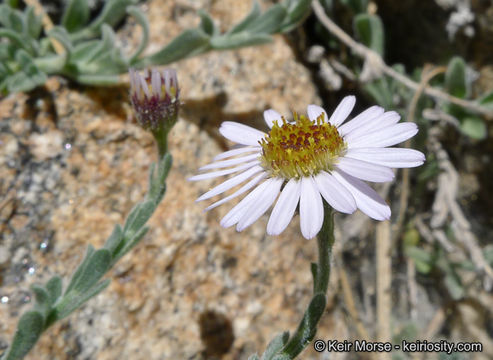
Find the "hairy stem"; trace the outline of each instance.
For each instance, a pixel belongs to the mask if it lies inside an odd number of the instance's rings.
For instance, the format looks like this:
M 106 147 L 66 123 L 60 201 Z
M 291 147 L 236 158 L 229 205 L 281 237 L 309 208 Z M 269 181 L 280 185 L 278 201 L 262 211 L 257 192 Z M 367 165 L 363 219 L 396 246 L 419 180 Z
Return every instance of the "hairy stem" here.
M 324 219 L 322 228 L 317 237 L 318 251 L 318 264 L 312 263 L 312 271 L 314 283 L 314 295 L 296 331 L 281 351 L 274 359 L 281 360 L 294 359 L 305 349 L 315 336 L 318 323 L 325 309 L 326 303 L 326 294 L 328 287 L 330 276 L 330 261 L 334 239 L 334 222 L 332 209 L 324 200 Z

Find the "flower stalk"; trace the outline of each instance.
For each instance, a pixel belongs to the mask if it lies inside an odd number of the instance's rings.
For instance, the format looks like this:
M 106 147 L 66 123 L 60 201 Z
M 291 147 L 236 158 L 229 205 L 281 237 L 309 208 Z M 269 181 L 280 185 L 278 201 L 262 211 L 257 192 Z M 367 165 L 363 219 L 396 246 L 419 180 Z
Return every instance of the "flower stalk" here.
M 326 304 L 326 294 L 329 282 L 331 266 L 330 262 L 334 240 L 334 220 L 333 209 L 324 200 L 324 217 L 322 229 L 317 235 L 318 253 L 318 262 L 310 264 L 313 277 L 313 288 L 314 294 L 306 311 L 295 333 L 290 338 L 288 331 L 279 335 L 271 341 L 261 358 L 257 355 L 250 356 L 248 360 L 291 360 L 296 358 L 311 342 L 315 336 L 319 321 L 325 310 Z
M 167 129 L 163 127 L 161 127 L 156 130 L 152 131 L 152 133 L 155 139 L 158 151 L 159 159 L 160 159 L 167 153 L 168 149 L 168 133 L 170 129 Z
M 330 262 L 333 244 L 334 244 L 334 222 L 332 209 L 324 200 L 324 219 L 322 228 L 317 237 L 318 251 L 318 263 L 313 263 L 311 268 L 314 282 L 313 287 L 314 295 L 296 331 L 279 353 L 271 359 L 276 360 L 284 360 L 296 358 L 307 346 L 313 339 L 316 333 L 318 323 L 325 309 L 326 303 L 326 294 L 328 287 L 330 276 Z
M 332 208 L 324 201 L 324 221 L 320 232 L 317 237 L 318 250 L 319 254 L 319 259 L 317 269 L 317 275 L 314 279 L 314 294 L 320 292 L 326 294 L 330 277 L 330 271 L 331 269 L 330 260 L 332 252 L 332 248 L 335 240 L 334 237 L 334 216 Z

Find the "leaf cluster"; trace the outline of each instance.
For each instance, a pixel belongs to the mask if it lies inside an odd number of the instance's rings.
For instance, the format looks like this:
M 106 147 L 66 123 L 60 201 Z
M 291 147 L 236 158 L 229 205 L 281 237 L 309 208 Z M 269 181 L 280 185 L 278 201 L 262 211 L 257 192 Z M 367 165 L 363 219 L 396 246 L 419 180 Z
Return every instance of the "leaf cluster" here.
M 298 25 L 307 15 L 310 9 L 310 0 L 285 0 L 262 12 L 258 3 L 254 1 L 252 9 L 248 15 L 228 31 L 221 33 L 212 18 L 204 11 L 200 12 L 201 22 L 199 27 L 185 30 L 167 45 L 149 56 L 141 56 L 149 41 L 149 23 L 144 13 L 135 5 L 138 0 L 107 0 L 100 13 L 90 21 L 89 0 L 68 0 L 59 24 L 47 31 L 43 29 L 41 17 L 29 6 L 23 11 L 13 8 L 10 3 L 0 5 L 0 94 L 32 90 L 36 87 L 44 84 L 49 75 L 61 75 L 81 84 L 96 85 L 109 85 L 117 83 L 120 74 L 127 72 L 129 67 L 142 68 L 154 65 L 165 65 L 187 57 L 198 55 L 211 50 L 223 50 L 255 45 L 271 41 L 271 34 L 289 31 Z M 113 28 L 128 16 L 133 17 L 142 30 L 142 36 L 136 49 L 130 54 L 126 54 L 119 45 Z
M 453 260 L 449 254 L 438 244 L 434 244 L 433 246 L 422 244 L 420 240 L 419 232 L 413 228 L 409 228 L 404 235 L 404 253 L 415 262 L 416 269 L 419 273 L 427 276 L 431 275 L 440 276 L 443 280 L 443 284 L 449 295 L 454 300 L 460 300 L 464 298 L 467 288 L 462 279 L 463 272 L 476 272 L 476 265 L 470 259 Z M 483 251 L 484 257 L 489 264 L 493 266 L 493 247 L 486 247 Z M 455 242 L 453 231 L 450 229 L 445 233 L 451 241 Z

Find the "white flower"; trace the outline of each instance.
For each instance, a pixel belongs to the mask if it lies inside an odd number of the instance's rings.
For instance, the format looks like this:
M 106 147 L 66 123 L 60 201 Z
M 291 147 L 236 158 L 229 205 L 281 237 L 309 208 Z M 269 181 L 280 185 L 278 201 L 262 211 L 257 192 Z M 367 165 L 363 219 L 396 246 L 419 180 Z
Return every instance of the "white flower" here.
M 322 107 L 310 104 L 307 110 L 308 118 L 294 114 L 295 121 L 289 123 L 275 110 L 264 111 L 264 118 L 271 131 L 266 133 L 236 122 L 223 122 L 219 130 L 224 137 L 240 145 L 215 157 L 214 162 L 199 169 L 212 171 L 194 176 L 188 179 L 194 181 L 213 178 L 234 173 L 239 173 L 201 196 L 196 201 L 209 199 L 245 182 L 238 190 L 207 207 L 206 211 L 212 209 L 252 189 L 221 221 L 222 227 L 229 227 L 236 224 L 237 231 L 241 231 L 252 224 L 275 203 L 267 225 L 267 234 L 278 235 L 288 226 L 299 204 L 301 232 L 306 239 L 314 238 L 320 230 L 324 219 L 323 199 L 336 210 L 345 213 L 353 213 L 357 208 L 375 220 L 389 219 L 391 212 L 389 206 L 375 191 L 362 181 L 383 182 L 391 181 L 394 177 L 393 168 L 415 167 L 421 165 L 425 158 L 421 152 L 410 149 L 389 147 L 413 137 L 419 131 L 414 123 L 399 123 L 400 115 L 393 111 L 384 112 L 383 108 L 376 106 L 371 107 L 343 125 L 354 106 L 355 96 L 346 96 L 329 118 Z

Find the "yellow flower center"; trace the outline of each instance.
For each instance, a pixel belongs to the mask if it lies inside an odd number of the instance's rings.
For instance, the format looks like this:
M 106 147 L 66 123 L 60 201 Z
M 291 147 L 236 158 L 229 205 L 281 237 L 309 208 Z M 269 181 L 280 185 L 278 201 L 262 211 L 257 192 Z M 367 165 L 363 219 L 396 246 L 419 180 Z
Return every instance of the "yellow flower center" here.
M 261 166 L 274 177 L 282 177 L 286 179 L 299 178 L 316 174 L 322 170 L 331 171 L 338 157 L 346 150 L 346 145 L 337 128 L 324 120 L 324 114 L 322 114 L 313 122 L 303 115 L 299 116 L 294 112 L 294 123 L 288 123 L 283 116 L 281 126 L 276 120 L 268 135 L 259 142 L 262 148 Z

